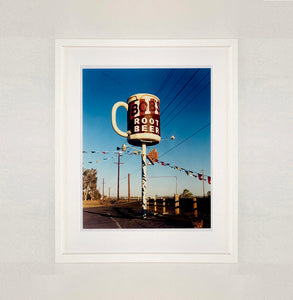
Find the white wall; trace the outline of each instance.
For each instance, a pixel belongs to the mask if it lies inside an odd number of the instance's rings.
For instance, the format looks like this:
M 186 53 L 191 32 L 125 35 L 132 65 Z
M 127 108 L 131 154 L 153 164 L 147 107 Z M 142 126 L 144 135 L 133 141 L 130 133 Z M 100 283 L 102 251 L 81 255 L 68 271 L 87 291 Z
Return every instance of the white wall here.
M 0 4 L 0 67 L 1 172 L 0 247 L 0 299 L 205 299 L 293 299 L 293 264 L 292 213 L 293 209 L 292 170 L 293 56 L 293 2 L 265 2 L 261 0 L 180 0 L 116 0 L 51 0 L 8 1 L 2 0 Z M 54 264 L 54 40 L 57 38 L 239 38 L 239 264 Z

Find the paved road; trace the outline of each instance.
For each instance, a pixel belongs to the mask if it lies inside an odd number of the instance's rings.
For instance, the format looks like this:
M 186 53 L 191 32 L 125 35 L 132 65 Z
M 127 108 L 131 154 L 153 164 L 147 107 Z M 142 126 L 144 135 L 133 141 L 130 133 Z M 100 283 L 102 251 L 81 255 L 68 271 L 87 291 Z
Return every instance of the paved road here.
M 100 229 L 115 228 L 117 229 L 122 228 L 190 228 L 194 228 L 193 223 L 187 218 L 182 216 L 166 215 L 149 215 L 147 219 L 143 219 L 141 215 L 141 205 L 136 201 L 134 202 L 116 204 L 109 206 L 96 207 L 83 209 L 83 224 L 85 229 L 102 228 Z

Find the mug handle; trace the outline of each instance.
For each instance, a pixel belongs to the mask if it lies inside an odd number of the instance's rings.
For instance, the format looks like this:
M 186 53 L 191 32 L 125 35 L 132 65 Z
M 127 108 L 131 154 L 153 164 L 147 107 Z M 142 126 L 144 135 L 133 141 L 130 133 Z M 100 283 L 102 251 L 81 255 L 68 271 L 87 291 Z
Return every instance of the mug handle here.
M 116 122 L 116 112 L 118 108 L 118 107 L 123 106 L 128 112 L 128 104 L 124 102 L 118 102 L 116 103 L 115 103 L 112 109 L 111 119 L 112 121 L 112 126 L 116 133 L 124 137 L 128 137 L 128 136 L 127 132 L 124 132 L 119 129 Z

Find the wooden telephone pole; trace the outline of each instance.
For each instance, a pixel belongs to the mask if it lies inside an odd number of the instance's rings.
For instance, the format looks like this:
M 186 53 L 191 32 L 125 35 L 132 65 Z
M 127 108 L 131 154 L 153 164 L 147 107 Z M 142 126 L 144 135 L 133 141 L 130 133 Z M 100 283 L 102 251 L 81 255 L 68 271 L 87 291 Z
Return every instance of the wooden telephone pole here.
M 120 164 L 124 164 L 120 162 L 120 157 L 121 155 L 119 151 L 118 153 L 118 162 L 114 164 L 118 164 L 118 172 L 117 187 L 117 201 L 119 201 L 119 192 L 120 176 Z

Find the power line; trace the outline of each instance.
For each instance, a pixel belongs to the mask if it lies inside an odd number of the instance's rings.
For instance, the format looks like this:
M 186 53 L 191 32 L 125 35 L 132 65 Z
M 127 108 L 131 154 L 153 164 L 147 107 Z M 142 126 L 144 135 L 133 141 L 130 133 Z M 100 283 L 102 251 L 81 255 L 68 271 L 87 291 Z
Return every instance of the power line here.
M 193 96 L 189 102 L 185 105 L 182 108 L 178 113 L 165 124 L 164 125 L 162 128 L 164 128 L 170 123 L 176 119 L 181 112 L 185 109 L 186 109 L 187 106 L 191 104 L 191 102 L 193 102 L 195 98 L 199 96 L 210 84 L 210 82 L 208 82 L 198 93 L 197 95 Z
M 168 88 L 168 92 L 167 93 L 164 97 L 165 99 L 169 99 L 176 91 L 176 86 L 180 86 L 183 85 L 178 83 L 184 78 L 184 77 L 187 72 L 187 70 L 186 70 L 182 73 L 184 74 L 179 75 L 179 76 L 174 83 L 170 81 Z M 162 103 L 161 114 L 165 112 L 169 107 L 165 105 L 162 105 L 165 103 Z M 159 97 L 162 98 L 162 96 Z
M 178 96 L 185 88 L 195 76 L 199 71 L 199 69 L 197 69 L 197 70 L 191 77 L 184 85 L 175 96 L 167 105 L 166 107 L 168 108 L 171 104 Z M 162 115 L 164 112 L 164 110 L 161 114 L 161 117 Z
M 168 153 L 185 142 L 189 139 L 194 136 L 198 133 L 203 130 L 209 126 L 210 126 L 210 122 L 208 123 L 204 126 L 199 129 L 193 133 L 193 134 L 186 138 L 178 144 L 173 147 L 161 155 L 160 154 L 160 158 L 164 155 Z
M 110 79 L 114 82 L 115 82 L 118 87 L 119 85 L 121 89 L 121 86 L 124 90 L 128 90 L 128 89 L 121 81 L 116 78 L 113 77 L 107 73 L 108 72 L 103 71 L 102 74 Z
M 173 84 L 172 85 L 173 87 L 179 85 L 179 83 L 184 77 L 187 72 L 187 70 L 185 70 L 181 76 L 180 75 L 178 80 L 177 78 L 177 81 Z M 165 108 L 166 109 L 162 110 L 161 115 L 165 113 L 164 112 L 168 109 L 170 104 L 174 101 L 172 98 L 166 106 L 165 104 Z M 167 95 L 166 98 L 169 97 L 170 92 L 171 93 L 171 89 L 170 91 Z
M 164 81 L 161 86 L 158 90 L 156 94 L 160 94 L 159 93 L 165 84 L 169 81 L 172 76 L 174 72 L 174 70 L 170 70 L 167 75 Z
M 137 170 L 130 171 L 130 175 L 134 175 L 140 172 L 141 172 L 141 168 L 139 166 Z M 125 176 L 123 177 L 122 177 L 120 181 L 122 182 L 125 181 L 128 177 L 129 176 Z
M 200 84 L 209 74 L 208 72 L 206 75 L 201 78 L 199 82 L 197 82 L 197 83 L 192 89 L 189 94 L 190 96 L 191 94 Z M 181 106 L 175 106 L 177 107 L 173 108 L 174 109 L 170 112 L 169 113 L 165 118 L 163 121 L 166 121 L 171 114 L 177 109 Z M 184 108 L 192 102 L 194 100 L 190 100 L 192 101 L 189 101 L 187 105 L 183 106 L 182 101 L 181 104 L 183 107 Z
M 125 164 L 127 162 L 132 158 L 134 157 L 131 155 L 129 155 L 131 153 L 125 153 L 128 154 L 128 158 L 129 159 L 124 160 L 124 162 L 122 163 L 121 161 L 120 164 Z M 115 178 L 116 177 L 112 177 L 110 180 L 109 186 L 110 185 L 114 184 Z M 127 177 L 128 176 L 125 176 L 120 178 L 120 183 L 124 181 Z M 124 154 L 120 154 L 120 158 L 126 155 L 124 155 Z M 133 154 L 132 152 L 131 154 Z M 131 174 L 133 174 L 132 172 Z
M 177 91 L 176 87 L 179 86 L 179 89 L 185 81 L 181 83 L 179 82 L 185 79 L 184 78 L 188 71 L 187 69 L 184 69 L 184 73 L 183 71 L 176 79 L 176 75 L 175 70 L 173 70 L 174 74 L 170 77 L 169 82 L 167 86 L 168 89 L 166 95 L 163 97 L 166 99 L 172 98 L 171 97 L 174 93 L 175 95 L 176 89 Z M 164 105 L 162 105 L 161 110 L 161 114 L 167 110 L 168 108 L 168 106 Z M 160 96 L 159 94 L 159 98 L 163 98 L 162 94 L 162 90 Z M 174 77 L 174 79 L 170 79 L 173 77 Z M 174 80 L 174 82 L 171 81 Z M 163 102 L 162 104 L 164 104 Z M 163 89 L 163 86 L 162 87 Z

